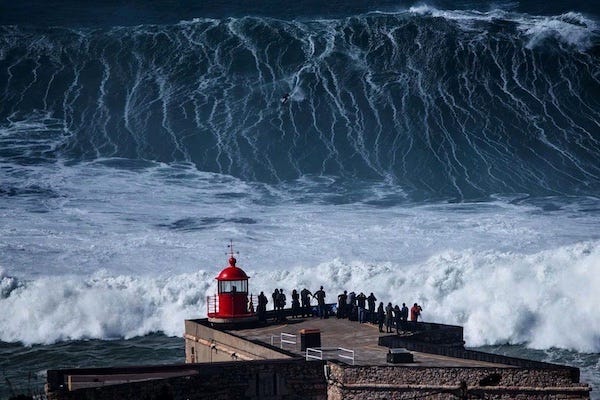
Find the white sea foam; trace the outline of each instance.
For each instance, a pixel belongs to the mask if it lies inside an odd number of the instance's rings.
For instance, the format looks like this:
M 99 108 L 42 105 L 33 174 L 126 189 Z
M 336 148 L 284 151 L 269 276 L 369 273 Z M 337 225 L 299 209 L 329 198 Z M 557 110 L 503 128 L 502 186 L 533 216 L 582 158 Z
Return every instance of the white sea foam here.
M 596 22 L 579 13 L 571 12 L 557 16 L 545 17 L 537 17 L 529 19 L 523 19 L 518 27 L 529 39 L 527 46 L 529 49 L 535 47 L 548 38 L 555 38 L 566 44 L 582 49 L 587 49 L 593 46 L 593 41 L 594 35 L 597 35 L 598 29 Z
M 269 186 L 245 182 L 222 175 L 199 172 L 189 165 L 166 165 L 114 159 L 68 166 L 58 164 L 6 169 L 4 186 L 19 195 L 1 197 L 0 210 L 0 251 L 3 270 L 0 274 L 0 340 L 45 343 L 78 338 L 130 337 L 156 331 L 181 336 L 183 319 L 205 316 L 205 293 L 214 293 L 214 278 L 225 264 L 226 245 L 231 238 L 240 254 L 238 264 L 250 274 L 252 291 L 308 287 L 313 290 L 323 283 L 332 302 L 342 289 L 373 291 L 381 301 L 423 303 L 427 320 L 463 324 L 468 344 L 474 346 L 488 343 L 525 342 L 540 349 L 554 346 L 598 352 L 599 323 L 594 290 L 598 287 L 599 249 L 597 201 L 593 199 L 539 199 L 527 201 L 499 195 L 497 201 L 471 204 L 405 204 L 402 190 L 383 184 L 345 188 L 335 178 L 307 177 L 291 185 Z
M 26 344 L 37 343 L 50 343 L 69 339 L 133 337 L 157 331 L 162 331 L 170 335 L 181 335 L 184 318 L 198 315 L 198 308 L 203 303 L 202 298 L 213 277 L 203 272 L 156 279 L 127 276 L 111 276 L 101 271 L 86 279 L 74 276 L 48 277 L 36 279 L 11 292 L 10 296 L 2 300 L 2 309 L 0 313 L 0 340 L 9 342 L 18 341 Z
M 374 292 L 379 301 L 411 304 L 416 301 L 424 307 L 424 320 L 464 325 L 467 346 L 502 343 L 525 343 L 534 348 L 560 347 L 585 352 L 600 352 L 600 315 L 597 311 L 597 288 L 600 284 L 600 242 L 587 242 L 528 255 L 509 252 L 459 252 L 449 251 L 434 255 L 422 263 L 406 265 L 335 259 L 318 265 L 306 265 L 269 271 L 245 268 L 251 277 L 250 290 L 256 293 L 261 290 L 269 294 L 276 286 L 288 291 L 307 287 L 312 290 L 323 284 L 331 302 L 343 290 Z M 69 339 L 131 337 L 159 331 L 175 336 L 181 335 L 183 319 L 206 316 L 205 296 L 215 292 L 214 277 L 218 270 L 159 277 L 135 277 L 100 271 L 87 278 L 76 276 L 39 278 L 11 290 L 10 295 L 0 301 L 0 340 L 29 343 L 46 343 Z
M 598 26 L 596 21 L 580 13 L 570 12 L 553 16 L 539 16 L 510 12 L 500 9 L 496 9 L 484 12 L 471 10 L 445 10 L 426 5 L 420 5 L 409 8 L 408 12 L 413 14 L 449 20 L 456 22 L 466 29 L 472 29 L 474 23 L 483 22 L 491 22 L 495 20 L 501 20 L 513 23 L 517 26 L 518 30 L 528 38 L 526 48 L 533 48 L 541 44 L 548 38 L 554 38 L 564 43 L 583 50 L 590 48 L 594 43 L 594 38 L 598 36 Z

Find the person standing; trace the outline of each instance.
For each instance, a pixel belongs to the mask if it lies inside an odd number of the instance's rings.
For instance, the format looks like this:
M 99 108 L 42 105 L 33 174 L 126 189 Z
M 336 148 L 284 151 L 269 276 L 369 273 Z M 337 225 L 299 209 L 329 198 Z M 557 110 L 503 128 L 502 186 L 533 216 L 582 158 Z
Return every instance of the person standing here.
M 377 309 L 377 319 L 379 328 L 379 332 L 383 332 L 383 326 L 385 319 L 385 312 L 383 302 L 380 302 L 380 303 Z
M 360 292 L 358 296 L 356 297 L 358 309 L 358 319 L 359 323 L 363 323 L 366 322 L 366 309 L 365 309 L 367 297 L 366 296 L 363 292 Z
M 275 308 L 273 308 L 276 312 L 278 309 L 278 304 L 279 290 L 276 288 L 272 294 L 273 306 Z
M 353 320 L 352 314 L 353 312 L 353 308 L 355 304 L 355 296 L 356 296 L 354 291 L 352 291 L 347 295 L 346 304 L 346 310 L 345 314 L 348 319 Z
M 325 318 L 326 316 L 326 312 L 325 299 L 326 295 L 322 285 L 319 290 L 315 292 L 314 296 L 317 300 L 319 312 L 319 317 L 321 318 Z
M 417 303 L 414 303 L 413 307 L 411 307 L 410 311 L 411 317 L 411 321 L 412 321 L 414 326 L 416 327 L 417 325 L 417 321 L 420 315 L 421 315 L 422 309 Z
M 391 302 L 389 302 L 385 309 L 385 317 L 386 333 L 391 333 L 392 331 L 393 317 L 393 307 Z
M 292 295 L 292 302 L 291 306 L 292 310 L 292 317 L 295 318 L 299 315 L 300 311 L 300 296 L 295 288 L 294 290 L 293 288 Z
M 376 318 L 375 311 L 375 307 L 377 299 L 372 292 L 371 292 L 369 296 L 367 298 L 369 317 L 369 319 L 371 323 L 376 323 L 377 319 Z
M 401 319 L 401 310 L 398 304 L 394 308 L 394 316 L 396 329 L 396 333 L 399 334 L 400 333 Z
M 258 320 L 262 322 L 266 321 L 266 308 L 268 301 L 268 300 L 263 291 L 261 291 L 258 297 L 258 304 L 257 308 Z
M 283 288 L 280 288 L 278 298 L 278 320 L 283 322 L 286 318 L 285 317 L 285 311 L 284 311 L 286 303 L 286 296 L 284 292 Z
M 307 317 L 311 316 L 311 309 L 310 298 L 313 294 L 306 288 L 304 288 L 300 293 L 301 297 L 302 309 L 302 314 L 303 318 L 306 314 Z
M 346 303 L 347 297 L 347 292 L 345 289 L 344 292 L 338 295 L 338 302 L 337 313 L 336 317 L 339 319 L 341 318 L 345 318 Z
M 405 303 L 403 303 L 401 311 L 401 321 L 402 329 L 405 330 L 406 330 L 407 326 L 408 315 L 409 311 L 408 308 Z

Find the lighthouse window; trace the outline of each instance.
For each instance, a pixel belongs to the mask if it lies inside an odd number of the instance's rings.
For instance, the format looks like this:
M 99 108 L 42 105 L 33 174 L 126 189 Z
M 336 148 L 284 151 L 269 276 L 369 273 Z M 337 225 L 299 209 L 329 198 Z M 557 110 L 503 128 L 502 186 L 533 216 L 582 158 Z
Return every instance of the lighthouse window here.
M 247 280 L 242 280 L 238 281 L 219 281 L 219 293 L 227 293 L 240 292 L 247 293 L 248 285 Z

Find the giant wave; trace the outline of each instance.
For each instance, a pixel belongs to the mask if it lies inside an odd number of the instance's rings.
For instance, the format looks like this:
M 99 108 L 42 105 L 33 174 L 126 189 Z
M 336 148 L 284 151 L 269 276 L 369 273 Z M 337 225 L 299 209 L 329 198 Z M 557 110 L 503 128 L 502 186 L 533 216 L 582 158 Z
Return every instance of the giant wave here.
M 485 12 L 449 11 L 423 6 L 393 13 L 370 13 L 339 19 L 286 21 L 263 17 L 188 20 L 174 25 L 146 25 L 114 28 L 0 27 L 0 157 L 25 164 L 61 160 L 76 162 L 107 157 L 193 163 L 198 169 L 266 183 L 284 182 L 310 175 L 330 175 L 353 180 L 379 181 L 397 185 L 414 198 L 481 199 L 496 193 L 516 192 L 537 195 L 571 194 L 596 195 L 600 187 L 599 138 L 600 65 L 597 21 L 576 12 L 544 17 L 497 10 Z M 282 108 L 278 98 L 288 91 L 292 100 Z M 37 123 L 35 130 L 20 129 Z

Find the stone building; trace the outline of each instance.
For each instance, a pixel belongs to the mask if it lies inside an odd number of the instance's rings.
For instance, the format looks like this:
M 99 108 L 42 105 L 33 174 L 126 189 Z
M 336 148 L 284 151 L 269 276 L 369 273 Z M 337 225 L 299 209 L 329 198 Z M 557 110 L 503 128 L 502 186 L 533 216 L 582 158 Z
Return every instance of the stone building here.
M 208 319 L 185 320 L 185 342 L 186 364 L 122 368 L 55 370 L 48 371 L 47 395 L 51 400 L 84 399 L 98 400 L 128 398 L 153 399 L 313 399 L 317 400 L 366 399 L 459 399 L 474 398 L 497 399 L 589 399 L 590 387 L 580 382 L 577 368 L 465 350 L 461 327 L 427 323 L 419 323 L 398 334 L 380 334 L 375 325 L 358 323 L 344 319 L 290 318 L 282 323 L 252 323 L 241 326 L 212 324 Z

